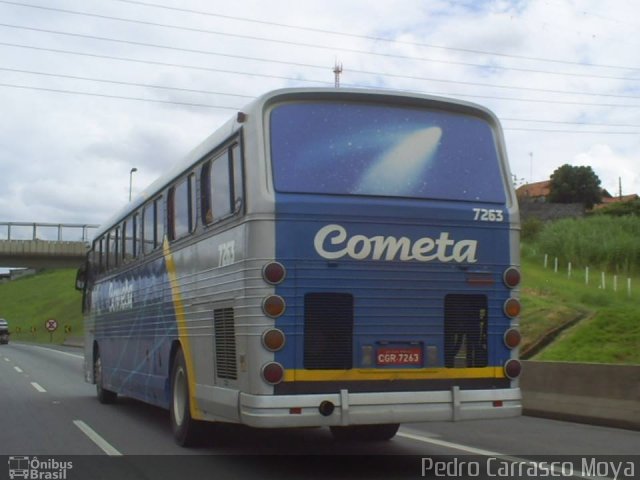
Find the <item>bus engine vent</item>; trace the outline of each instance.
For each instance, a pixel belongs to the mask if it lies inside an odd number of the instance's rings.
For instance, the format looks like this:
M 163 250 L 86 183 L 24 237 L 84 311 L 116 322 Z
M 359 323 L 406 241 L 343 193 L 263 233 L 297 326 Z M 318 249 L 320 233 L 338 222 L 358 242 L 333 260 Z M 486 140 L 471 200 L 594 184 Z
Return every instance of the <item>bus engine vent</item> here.
M 353 362 L 353 295 L 344 293 L 309 293 L 305 295 L 304 312 L 304 368 L 309 369 L 352 369 Z
M 228 379 L 237 380 L 236 351 L 234 317 L 234 312 L 233 308 L 214 309 L 214 332 L 216 355 L 216 373 L 218 378 Z
M 449 368 L 456 367 L 464 368 L 475 367 L 485 367 L 488 363 L 487 340 L 487 326 L 488 312 L 487 297 L 483 295 L 472 295 L 450 294 L 445 296 L 444 337 L 445 342 L 444 346 L 445 366 Z

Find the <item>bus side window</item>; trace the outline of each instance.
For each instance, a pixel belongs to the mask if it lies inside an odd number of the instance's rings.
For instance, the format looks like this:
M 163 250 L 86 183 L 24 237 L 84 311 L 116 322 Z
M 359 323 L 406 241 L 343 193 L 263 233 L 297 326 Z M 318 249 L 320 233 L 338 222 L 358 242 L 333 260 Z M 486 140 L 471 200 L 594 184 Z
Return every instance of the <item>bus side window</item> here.
M 113 262 L 112 268 L 117 268 L 121 262 L 119 256 L 121 248 L 119 244 L 121 236 L 121 227 L 117 226 L 112 234 L 113 248 L 112 254 Z
M 103 271 L 108 271 L 110 267 L 109 250 L 109 233 L 107 233 L 103 238 L 104 242 L 103 251 L 102 249 L 102 254 L 103 264 L 102 262 Z
M 122 233 L 123 231 L 122 248 L 122 254 L 123 262 L 127 263 L 133 259 L 134 255 L 134 251 L 133 247 L 134 243 L 134 223 L 133 218 L 128 218 L 123 224 Z
M 132 224 L 132 230 L 131 234 L 132 248 L 131 252 L 132 258 L 137 258 L 140 252 L 139 251 L 140 249 L 138 240 L 139 236 L 138 232 L 140 228 L 139 217 L 139 213 L 137 212 L 133 215 Z
M 162 196 L 160 196 L 154 201 L 153 208 L 153 224 L 154 228 L 152 236 L 153 240 L 153 247 L 154 249 L 162 245 L 163 238 L 164 234 L 164 220 Z
M 171 239 L 176 240 L 186 236 L 194 230 L 196 225 L 195 194 L 195 175 L 191 174 L 181 181 L 174 187 L 170 190 L 169 213 L 169 232 L 171 232 Z
M 138 257 L 142 256 L 145 252 L 144 251 L 144 229 L 143 231 L 144 225 L 144 211 L 142 208 L 136 215 L 136 247 L 135 245 L 136 251 L 136 256 Z
M 154 247 L 154 231 L 155 229 L 154 212 L 153 204 L 149 204 L 144 207 L 143 211 L 142 220 L 142 251 L 146 254 L 150 253 Z
M 122 257 L 125 263 L 132 261 L 137 255 L 136 240 L 138 224 L 138 214 L 136 213 L 125 221 L 123 225 L 122 253 Z
M 104 237 L 101 237 L 98 242 L 96 242 L 97 253 L 98 257 L 96 264 L 97 268 L 97 271 L 101 273 L 105 271 L 106 264 L 105 251 L 104 245 L 105 241 Z
M 106 245 L 107 249 L 106 256 L 107 261 L 106 265 L 108 271 L 115 267 L 115 260 L 114 256 L 115 248 L 115 231 L 111 231 L 107 234 L 106 241 Z
M 201 197 L 201 211 L 203 224 L 207 225 L 213 223 L 213 212 L 211 202 L 211 180 L 210 176 L 211 170 L 211 162 L 206 162 L 201 169 L 201 183 L 200 187 Z
M 211 181 L 211 188 L 210 197 L 212 205 L 213 219 L 217 220 L 228 215 L 233 212 L 233 203 L 230 179 L 230 159 L 229 152 L 225 151 L 222 155 L 213 160 L 211 167 L 210 177 Z
M 237 213 L 242 208 L 243 196 L 243 177 L 242 160 L 240 148 L 238 144 L 232 146 L 232 165 L 233 187 L 232 197 L 234 213 Z

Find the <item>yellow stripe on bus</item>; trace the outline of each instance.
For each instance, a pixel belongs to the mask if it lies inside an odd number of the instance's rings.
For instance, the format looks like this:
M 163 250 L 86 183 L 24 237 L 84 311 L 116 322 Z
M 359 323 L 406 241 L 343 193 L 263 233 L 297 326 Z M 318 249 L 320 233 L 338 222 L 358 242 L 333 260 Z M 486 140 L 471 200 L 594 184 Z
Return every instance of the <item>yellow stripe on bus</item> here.
M 182 347 L 186 365 L 189 393 L 189 398 L 190 412 L 193 419 L 203 419 L 195 397 L 195 371 L 186 321 L 182 299 L 178 282 L 175 264 L 166 236 L 163 242 L 163 252 L 165 259 L 170 286 L 171 290 L 178 330 L 178 336 Z
M 362 369 L 340 370 L 317 370 L 293 369 L 285 371 L 284 381 L 340 381 L 363 380 L 429 380 L 452 379 L 499 378 L 506 378 L 502 367 L 481 367 L 479 368 L 439 368 L 417 369 Z

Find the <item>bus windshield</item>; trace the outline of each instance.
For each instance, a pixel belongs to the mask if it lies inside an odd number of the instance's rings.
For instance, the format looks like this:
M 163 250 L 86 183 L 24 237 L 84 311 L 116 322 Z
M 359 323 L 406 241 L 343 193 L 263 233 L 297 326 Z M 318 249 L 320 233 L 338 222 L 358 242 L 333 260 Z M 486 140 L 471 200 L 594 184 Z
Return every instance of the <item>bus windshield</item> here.
M 271 156 L 276 191 L 281 192 L 398 197 L 504 203 L 506 197 L 493 130 L 489 123 L 481 118 L 465 114 L 403 106 L 341 102 L 302 102 L 278 105 L 270 113 Z

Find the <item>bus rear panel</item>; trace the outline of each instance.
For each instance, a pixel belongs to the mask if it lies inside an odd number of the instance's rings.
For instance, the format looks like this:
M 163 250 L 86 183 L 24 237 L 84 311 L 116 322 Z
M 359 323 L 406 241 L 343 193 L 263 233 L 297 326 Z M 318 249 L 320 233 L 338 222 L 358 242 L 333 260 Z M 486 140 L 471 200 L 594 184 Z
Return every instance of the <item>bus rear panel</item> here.
M 344 100 L 326 101 L 311 99 L 276 103 L 266 110 L 275 203 L 275 259 L 287 273 L 274 290 L 285 306 L 273 325 L 287 338 L 284 347 L 275 353 L 274 361 L 282 367 L 282 376 L 274 385 L 273 414 L 268 397 L 252 403 L 242 417 L 253 425 L 316 424 L 343 425 L 518 416 L 522 407 L 516 378 L 519 365 L 505 335 L 514 325 L 517 280 L 509 285 L 504 275 L 518 275 L 517 207 L 514 201 L 497 124 L 486 113 L 399 103 Z M 327 403 L 332 413 L 322 418 Z

